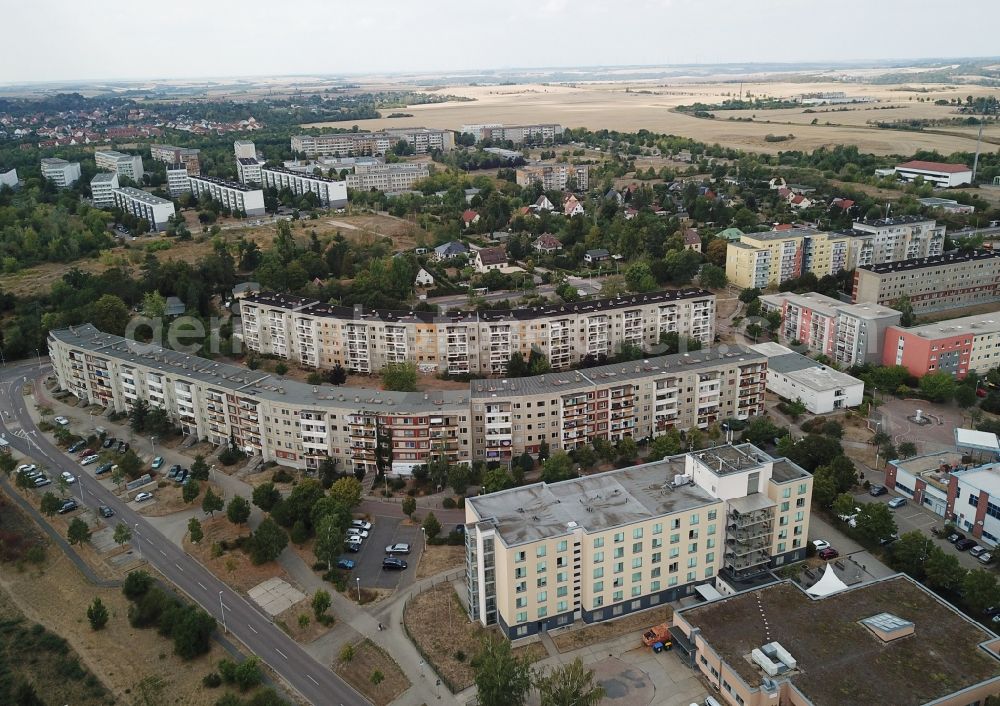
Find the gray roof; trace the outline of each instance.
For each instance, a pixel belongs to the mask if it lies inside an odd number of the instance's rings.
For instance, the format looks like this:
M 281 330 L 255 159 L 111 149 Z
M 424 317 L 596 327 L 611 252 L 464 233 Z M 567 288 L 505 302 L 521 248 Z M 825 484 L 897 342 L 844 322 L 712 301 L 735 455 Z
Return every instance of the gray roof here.
M 674 477 L 685 473 L 685 456 L 679 455 L 656 462 L 550 484 L 539 483 L 472 498 L 467 501 L 481 521 L 491 521 L 501 538 L 509 546 L 567 534 L 580 527 L 587 532 L 596 532 L 693 508 L 722 502 L 692 483 L 673 488 Z
M 452 256 L 467 253 L 468 249 L 463 243 L 456 241 L 451 241 L 435 247 L 434 250 L 437 255 L 442 257 L 447 256 Z
M 349 406 L 356 410 L 397 411 L 401 413 L 438 412 L 448 408 L 468 411 L 468 392 L 464 390 L 404 393 L 360 388 L 314 386 L 282 378 L 264 371 L 252 371 L 247 368 L 218 362 L 149 344 L 144 344 L 100 331 L 90 323 L 84 325 L 50 331 L 50 337 L 96 354 L 128 363 L 150 366 L 174 377 L 194 380 L 234 394 L 251 395 L 259 399 L 324 408 Z
M 232 290 L 234 294 L 237 294 L 245 292 L 258 292 L 261 290 L 261 286 L 259 282 L 250 281 L 234 285 Z
M 91 180 L 91 184 L 100 183 L 110 183 L 117 179 L 117 173 L 113 172 L 102 172 L 95 175 Z
M 586 251 L 586 255 L 593 257 L 606 257 L 610 256 L 609 250 L 603 249 L 594 249 Z
M 114 190 L 117 193 L 121 193 L 132 198 L 150 205 L 173 204 L 170 200 L 161 198 L 141 189 L 133 187 L 122 187 Z
M 178 315 L 183 314 L 185 310 L 185 306 L 183 302 L 179 297 L 174 296 L 170 296 L 166 298 L 165 314 L 170 315 Z
M 847 374 L 825 365 L 798 353 L 790 351 L 788 353 L 768 357 L 768 371 L 783 375 L 813 390 L 826 390 L 861 385 L 862 381 Z

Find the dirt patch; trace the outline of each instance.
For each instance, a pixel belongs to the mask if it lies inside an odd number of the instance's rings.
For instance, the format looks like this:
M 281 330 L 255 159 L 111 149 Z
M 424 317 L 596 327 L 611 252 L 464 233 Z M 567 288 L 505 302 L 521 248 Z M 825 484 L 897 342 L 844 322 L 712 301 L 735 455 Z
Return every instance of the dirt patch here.
M 418 595 L 408 602 L 404 614 L 404 626 L 411 640 L 453 693 L 458 693 L 473 684 L 475 673 L 471 661 L 479 649 L 486 630 L 480 623 L 470 621 L 457 596 L 451 583 L 445 582 Z M 534 643 L 514 650 L 515 654 L 527 657 L 533 662 L 546 657 L 547 653 L 541 644 Z
M 312 597 L 310 596 L 275 617 L 275 623 L 281 627 L 292 639 L 303 644 L 312 642 L 328 632 L 335 625 L 332 621 L 328 626 L 316 620 L 314 612 L 311 605 Z M 328 610 L 327 615 L 334 617 L 332 611 Z M 306 620 L 301 619 L 304 615 Z
M 417 569 L 416 578 L 420 579 L 432 576 L 465 566 L 465 546 L 428 545 L 422 553 Z
M 268 579 L 276 577 L 292 583 L 286 572 L 277 562 L 271 562 L 257 566 L 252 563 L 248 555 L 238 548 L 223 549 L 224 543 L 232 546 L 238 537 L 250 535 L 250 529 L 246 526 L 238 527 L 229 522 L 224 515 L 217 514 L 215 518 L 201 519 L 204 537 L 198 545 L 191 543 L 189 535 L 185 535 L 183 546 L 186 552 L 192 555 L 210 571 L 232 588 L 245 594 L 251 588 Z
M 630 633 L 635 633 L 637 647 L 641 644 L 641 633 L 651 627 L 665 622 L 669 622 L 672 618 L 672 609 L 668 607 L 663 607 L 637 614 L 630 615 L 617 620 L 604 622 L 554 636 L 553 641 L 560 652 L 566 652 L 603 642 Z
M 0 525 L 0 562 L 7 563 L 14 563 L 24 561 L 34 547 L 44 547 L 46 543 L 45 537 L 34 522 L 29 518 L 8 498 L 4 492 L 0 490 L 0 517 L 3 521 Z
M 183 486 L 171 481 L 161 481 L 164 485 L 157 484 L 157 488 L 153 490 L 155 502 L 141 507 L 139 511 L 142 515 L 152 517 L 159 517 L 193 509 L 200 508 L 202 499 L 209 486 L 215 494 L 222 498 L 224 493 L 217 485 L 200 481 L 201 490 L 198 496 L 190 503 L 183 502 Z
M 377 706 L 385 706 L 409 689 L 411 684 L 397 663 L 383 650 L 367 639 L 353 646 L 353 656 L 350 661 L 338 663 L 335 667 L 336 673 Z M 376 672 L 382 675 L 381 680 L 371 678 Z

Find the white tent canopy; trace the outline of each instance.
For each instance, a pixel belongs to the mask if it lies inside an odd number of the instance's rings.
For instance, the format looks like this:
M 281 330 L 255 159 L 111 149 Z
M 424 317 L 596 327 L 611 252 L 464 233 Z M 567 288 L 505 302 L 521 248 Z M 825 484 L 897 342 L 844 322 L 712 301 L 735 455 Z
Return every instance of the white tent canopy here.
M 815 584 L 806 590 L 807 594 L 817 597 L 824 597 L 849 588 L 841 579 L 837 577 L 831 564 L 827 562 L 824 574 Z

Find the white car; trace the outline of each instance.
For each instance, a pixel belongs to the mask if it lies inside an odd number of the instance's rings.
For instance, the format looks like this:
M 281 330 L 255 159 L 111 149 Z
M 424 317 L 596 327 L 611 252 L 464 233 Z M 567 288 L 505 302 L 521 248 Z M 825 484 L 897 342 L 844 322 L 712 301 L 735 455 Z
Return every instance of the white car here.
M 139 503 L 147 501 L 153 498 L 153 493 L 144 491 L 137 494 L 134 499 L 135 502 Z
M 346 534 L 350 537 L 351 536 L 357 536 L 363 539 L 369 537 L 369 532 L 355 527 L 351 527 L 346 530 Z
M 824 549 L 830 548 L 830 543 L 825 540 L 813 540 L 812 544 L 816 552 L 822 551 Z
M 359 519 L 351 520 L 350 527 L 355 528 L 366 531 L 370 531 L 372 528 L 372 523 Z
M 61 476 L 69 485 L 77 481 L 76 477 L 71 473 L 67 471 L 62 471 Z
M 96 454 L 92 454 L 85 457 L 81 460 L 81 465 L 85 466 L 96 462 L 100 457 Z
M 345 539 L 345 543 L 355 545 L 361 545 L 363 541 L 362 537 L 355 535 L 348 535 Z
M 37 470 L 37 466 L 34 464 L 23 464 L 17 468 L 17 472 L 21 474 L 30 473 Z
M 69 420 L 63 416 L 56 416 L 53 421 L 57 424 L 61 426 L 66 426 L 69 424 Z

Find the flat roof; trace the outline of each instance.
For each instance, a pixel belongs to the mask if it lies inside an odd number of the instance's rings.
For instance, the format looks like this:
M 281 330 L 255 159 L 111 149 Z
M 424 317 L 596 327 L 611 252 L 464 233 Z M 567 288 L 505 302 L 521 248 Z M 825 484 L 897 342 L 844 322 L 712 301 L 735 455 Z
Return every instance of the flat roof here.
M 936 162 L 917 160 L 914 160 L 897 165 L 896 169 L 912 170 L 949 173 L 959 173 L 970 172 L 971 174 L 972 169 L 964 164 L 960 164 Z
M 891 703 L 895 706 L 918 706 L 1000 676 L 1000 659 L 984 645 L 997 637 L 907 577 L 899 574 L 819 598 L 813 598 L 788 581 L 678 611 L 680 618 L 701 631 L 702 637 L 751 688 L 760 687 L 766 675 L 749 657 L 751 651 L 776 640 L 798 664 L 783 675 L 815 706 Z M 914 635 L 886 642 L 875 638 L 863 621 L 887 612 L 914 625 Z
M 1000 441 L 995 433 L 963 428 L 955 428 L 954 433 L 957 447 L 974 448 L 978 450 L 984 450 L 996 452 L 1000 452 Z
M 965 484 L 986 492 L 994 502 L 1000 497 L 1000 465 L 993 463 L 963 471 L 957 471 L 952 474 L 958 478 L 961 484 Z
M 715 298 L 711 292 L 696 288 L 676 289 L 619 297 L 561 304 L 554 304 L 510 310 L 467 311 L 453 310 L 443 314 L 416 310 L 371 310 L 360 307 L 347 307 L 328 304 L 315 299 L 300 297 L 284 293 L 264 292 L 247 297 L 244 301 L 285 309 L 297 313 L 343 319 L 352 319 L 362 323 L 366 321 L 393 323 L 419 322 L 430 323 L 496 322 L 526 320 L 544 317 L 557 317 L 561 314 L 571 315 L 576 314 L 602 313 L 606 311 L 658 303 L 667 304 L 690 299 Z
M 897 310 L 878 304 L 871 303 L 865 304 L 844 302 L 820 293 L 812 292 L 801 293 L 787 292 L 760 295 L 760 299 L 771 306 L 781 307 L 785 300 L 795 305 L 811 309 L 829 316 L 833 316 L 841 313 L 868 320 L 886 318 L 898 318 L 900 314 Z
M 786 230 L 746 233 L 742 236 L 749 239 L 772 240 L 811 236 L 825 233 L 813 227 L 795 227 Z
M 1000 312 L 989 312 L 989 313 L 957 318 L 901 329 L 904 333 L 929 339 L 940 339 L 965 334 L 979 335 L 996 333 L 1000 332 Z
M 108 182 L 108 183 L 112 182 L 116 180 L 118 175 L 114 172 L 100 172 L 95 175 L 91 180 L 91 184 Z
M 861 380 L 822 364 L 810 358 L 778 344 L 766 343 L 749 347 L 768 357 L 768 370 L 785 376 L 812 390 L 820 391 L 864 384 Z
M 191 175 L 190 179 L 219 185 L 223 187 L 232 189 L 244 192 L 261 191 L 259 186 L 254 187 L 237 182 L 201 175 Z
M 1000 258 L 1000 251 L 977 250 L 967 253 L 952 253 L 924 258 L 901 261 L 896 261 L 873 265 L 859 266 L 858 270 L 868 271 L 877 274 L 886 274 L 923 269 L 967 262 Z
M 543 482 L 466 499 L 482 522 L 490 520 L 505 543 L 510 546 L 568 534 L 578 527 L 589 533 L 601 531 L 693 508 L 722 502 L 692 483 L 673 488 L 674 477 L 685 473 L 685 454 L 655 462 L 549 484 Z
M 90 324 L 50 331 L 50 336 L 65 343 L 121 362 L 149 366 L 171 376 L 199 381 L 218 389 L 266 400 L 319 408 L 349 406 L 356 410 L 395 412 L 402 414 L 423 412 L 432 413 L 450 409 L 468 411 L 469 391 L 398 392 L 344 387 L 314 386 L 242 367 L 210 360 L 153 345 L 145 344 L 101 332 Z
M 172 201 L 159 197 L 140 189 L 133 187 L 121 187 L 114 190 L 117 193 L 122 193 L 134 199 L 150 205 L 161 205 L 168 204 L 172 205 Z
M 328 183 L 333 183 L 338 181 L 333 179 L 284 168 L 285 167 L 266 167 L 262 166 L 262 172 L 269 172 L 287 174 L 297 178 L 305 179 Z

